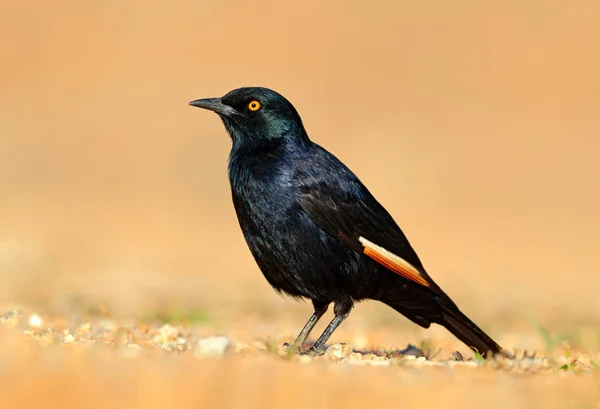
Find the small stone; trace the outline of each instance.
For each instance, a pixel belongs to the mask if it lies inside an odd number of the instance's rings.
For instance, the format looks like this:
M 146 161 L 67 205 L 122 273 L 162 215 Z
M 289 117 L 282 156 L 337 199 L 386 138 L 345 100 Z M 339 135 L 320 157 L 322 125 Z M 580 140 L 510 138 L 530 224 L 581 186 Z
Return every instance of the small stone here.
M 178 336 L 178 332 L 175 328 L 168 324 L 164 324 L 159 330 L 159 334 L 155 335 L 153 339 L 155 343 L 160 344 L 167 344 L 175 342 Z
M 324 357 L 331 359 L 340 359 L 347 358 L 352 352 L 352 347 L 348 344 L 334 344 L 328 348 L 325 352 Z
M 419 357 L 415 359 L 415 364 L 420 365 L 424 365 L 427 360 L 425 357 Z
M 248 351 L 249 351 L 253 348 L 250 345 L 241 343 L 237 343 L 234 348 L 234 352 L 236 353 L 240 353 Z
M 536 364 L 535 360 L 534 360 L 530 358 L 525 358 L 519 361 L 518 362 L 518 367 L 523 371 L 531 371 L 535 369 L 537 369 L 538 366 Z
M 351 355 L 350 353 L 349 359 L 354 360 L 362 360 L 362 354 L 358 353 L 352 353 Z
M 20 311 L 16 309 L 14 309 L 1 314 L 0 315 L 0 322 L 5 322 L 3 321 L 8 320 L 17 317 L 21 315 Z
M 63 339 L 63 343 L 73 343 L 74 341 L 75 340 L 73 335 L 69 334 L 66 334 Z
M 29 316 L 28 321 L 28 325 L 33 328 L 39 328 L 43 325 L 43 321 L 41 317 L 40 316 L 36 314 L 33 314 Z
M 198 357 L 205 356 L 222 357 L 229 353 L 233 350 L 233 343 L 228 337 L 224 336 L 213 336 L 198 340 L 196 348 L 194 350 L 194 356 Z
M 424 357 L 425 356 L 422 350 L 419 348 L 409 343 L 406 348 L 400 351 L 398 351 L 401 355 L 406 356 Z
M 7 312 L 0 315 L 0 323 L 4 325 L 5 327 L 10 328 L 14 328 L 18 326 L 20 317 L 21 317 L 21 313 L 19 312 L 20 311 L 15 309 Z

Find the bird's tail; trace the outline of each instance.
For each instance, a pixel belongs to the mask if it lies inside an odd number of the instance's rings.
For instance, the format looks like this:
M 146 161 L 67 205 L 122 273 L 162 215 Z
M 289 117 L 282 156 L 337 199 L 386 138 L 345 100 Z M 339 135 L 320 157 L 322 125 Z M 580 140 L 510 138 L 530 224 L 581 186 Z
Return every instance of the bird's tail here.
M 474 349 L 480 354 L 485 357 L 489 352 L 493 355 L 500 354 L 508 356 L 501 346 L 499 345 L 457 308 L 455 306 L 449 307 L 442 305 L 443 311 L 441 320 L 438 322 L 450 331 L 454 335 L 468 346 Z

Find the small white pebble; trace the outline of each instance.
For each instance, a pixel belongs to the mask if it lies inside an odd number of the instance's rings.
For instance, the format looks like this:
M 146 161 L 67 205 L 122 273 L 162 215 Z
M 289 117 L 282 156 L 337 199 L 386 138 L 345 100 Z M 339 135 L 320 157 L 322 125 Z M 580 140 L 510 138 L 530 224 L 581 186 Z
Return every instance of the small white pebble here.
M 338 343 L 340 344 L 335 344 L 329 347 L 325 352 L 323 356 L 330 359 L 342 359 L 348 357 L 352 352 L 352 347 L 348 344 L 344 344 Z
M 41 317 L 40 316 L 36 314 L 33 314 L 29 316 L 28 321 L 28 325 L 33 328 L 39 328 L 43 325 L 43 321 Z
M 213 336 L 198 340 L 197 345 L 194 351 L 194 356 L 198 357 L 205 356 L 213 356 L 220 357 L 224 356 L 229 352 L 233 351 L 233 343 L 228 337 L 224 336 Z
M 178 337 L 178 330 L 169 324 L 165 324 L 159 329 L 159 333 L 153 339 L 155 343 L 160 344 L 169 344 L 175 342 Z
M 352 353 L 351 355 L 350 353 L 349 359 L 354 360 L 362 360 L 362 354 L 358 353 Z
M 63 343 L 70 343 L 74 342 L 74 338 L 73 335 L 69 334 L 66 334 L 63 339 Z

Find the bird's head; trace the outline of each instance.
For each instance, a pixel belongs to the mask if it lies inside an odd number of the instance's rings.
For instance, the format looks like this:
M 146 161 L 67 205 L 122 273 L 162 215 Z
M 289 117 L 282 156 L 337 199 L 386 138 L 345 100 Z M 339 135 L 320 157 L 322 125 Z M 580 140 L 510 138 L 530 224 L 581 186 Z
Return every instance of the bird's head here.
M 213 111 L 219 115 L 232 139 L 234 144 L 260 144 L 272 142 L 286 138 L 308 140 L 300 117 L 296 110 L 288 100 L 278 93 L 270 89 L 258 87 L 246 87 L 233 90 L 219 98 L 212 98 L 193 100 L 189 105 Z

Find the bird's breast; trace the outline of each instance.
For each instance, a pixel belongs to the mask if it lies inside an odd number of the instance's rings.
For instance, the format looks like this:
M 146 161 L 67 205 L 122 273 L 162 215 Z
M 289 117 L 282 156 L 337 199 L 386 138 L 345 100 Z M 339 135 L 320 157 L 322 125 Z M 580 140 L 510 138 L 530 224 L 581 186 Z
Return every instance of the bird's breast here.
M 343 297 L 351 294 L 357 286 L 358 272 L 361 262 L 361 256 L 346 246 L 336 237 L 332 236 L 316 226 L 309 216 L 302 208 L 298 200 L 297 186 L 293 184 L 293 173 L 280 166 L 271 168 L 230 167 L 230 179 L 233 202 L 240 226 L 248 246 L 264 276 L 275 289 L 297 296 L 326 300 L 330 298 Z

